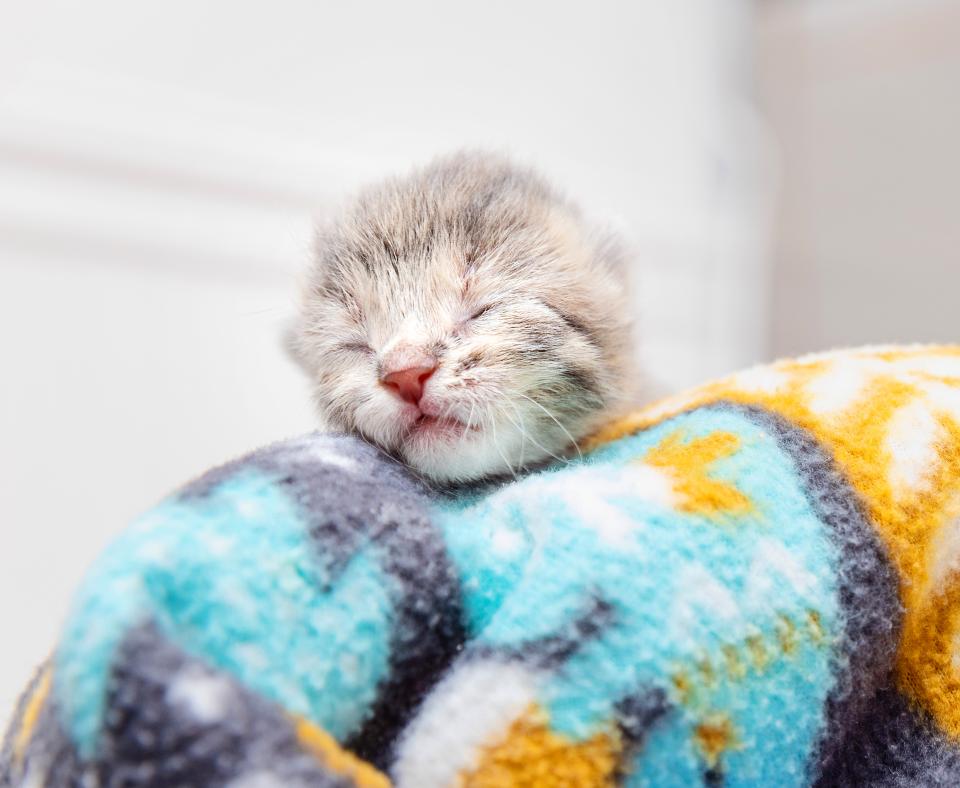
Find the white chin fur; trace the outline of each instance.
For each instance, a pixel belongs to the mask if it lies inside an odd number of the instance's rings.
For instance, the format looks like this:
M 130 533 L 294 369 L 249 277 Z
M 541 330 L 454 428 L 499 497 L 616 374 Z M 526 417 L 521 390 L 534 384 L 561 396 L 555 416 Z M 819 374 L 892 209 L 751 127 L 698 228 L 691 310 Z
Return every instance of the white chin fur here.
M 491 476 L 518 472 L 523 467 L 540 461 L 549 455 L 528 440 L 524 441 L 515 428 L 509 425 L 496 425 L 496 435 L 491 428 L 475 434 L 468 434 L 456 439 L 428 438 L 409 441 L 400 448 L 403 459 L 414 469 L 425 476 L 443 482 L 468 482 Z

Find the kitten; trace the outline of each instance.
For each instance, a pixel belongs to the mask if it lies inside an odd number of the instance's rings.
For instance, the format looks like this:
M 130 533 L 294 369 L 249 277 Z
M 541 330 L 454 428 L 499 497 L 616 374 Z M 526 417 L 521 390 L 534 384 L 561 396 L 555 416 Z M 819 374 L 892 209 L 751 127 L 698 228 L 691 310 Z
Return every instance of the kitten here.
M 632 347 L 623 258 L 615 244 L 586 227 L 576 209 L 536 175 L 495 156 L 463 152 L 363 192 L 344 215 L 318 233 L 317 251 L 291 337 L 291 348 L 310 377 L 320 414 L 331 427 L 361 434 L 433 481 L 456 483 L 513 473 L 577 452 L 576 442 L 612 415 L 633 393 Z

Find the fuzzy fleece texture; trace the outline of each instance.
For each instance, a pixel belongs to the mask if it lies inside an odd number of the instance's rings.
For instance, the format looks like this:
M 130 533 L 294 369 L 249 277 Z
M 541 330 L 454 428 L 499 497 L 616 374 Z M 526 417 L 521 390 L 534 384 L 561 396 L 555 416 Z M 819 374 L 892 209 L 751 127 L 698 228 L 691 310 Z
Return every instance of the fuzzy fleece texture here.
M 503 485 L 453 498 L 436 496 L 380 452 L 350 437 L 313 435 L 265 448 L 192 482 L 131 526 L 99 560 L 79 590 L 55 651 L 24 694 L 0 755 L 0 784 L 14 786 L 175 786 L 400 788 L 582 786 L 960 786 L 960 347 L 889 347 L 812 356 L 747 371 L 641 410 L 594 436 L 581 459 Z

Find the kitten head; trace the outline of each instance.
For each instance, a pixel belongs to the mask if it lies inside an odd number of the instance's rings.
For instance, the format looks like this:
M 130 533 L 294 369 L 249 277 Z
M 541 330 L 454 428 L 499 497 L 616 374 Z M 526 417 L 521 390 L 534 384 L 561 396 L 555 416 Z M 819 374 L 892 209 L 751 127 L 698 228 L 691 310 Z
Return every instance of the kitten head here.
M 509 472 L 563 455 L 625 397 L 631 376 L 631 351 L 622 262 L 610 241 L 591 234 L 573 207 L 535 176 L 498 158 L 461 153 L 361 194 L 341 218 L 319 233 L 316 259 L 310 273 L 292 340 L 293 350 L 310 376 L 320 413 L 331 427 L 360 433 L 429 478 L 456 483 Z

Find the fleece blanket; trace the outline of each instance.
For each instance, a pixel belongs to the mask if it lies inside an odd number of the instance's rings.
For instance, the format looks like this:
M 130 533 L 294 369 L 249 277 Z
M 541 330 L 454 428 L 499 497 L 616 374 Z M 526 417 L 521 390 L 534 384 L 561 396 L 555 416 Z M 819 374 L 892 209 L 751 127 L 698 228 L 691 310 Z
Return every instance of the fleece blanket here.
M 584 456 L 502 485 L 452 496 L 433 493 L 395 462 L 355 438 L 316 434 L 270 446 L 193 481 L 132 525 L 101 558 L 78 591 L 58 645 L 23 697 L 0 756 L 0 782 L 13 786 L 167 786 L 427 788 L 446 786 L 957 786 L 960 778 L 960 347 L 906 347 L 849 351 L 777 363 L 700 387 L 614 422 L 584 447 Z

